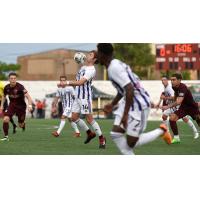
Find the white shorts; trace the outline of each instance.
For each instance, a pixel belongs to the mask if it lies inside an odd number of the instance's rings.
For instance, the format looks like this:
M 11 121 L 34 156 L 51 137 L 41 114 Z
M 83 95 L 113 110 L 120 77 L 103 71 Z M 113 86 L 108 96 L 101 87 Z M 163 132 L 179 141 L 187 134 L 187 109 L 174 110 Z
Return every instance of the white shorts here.
M 92 108 L 92 100 L 80 99 L 75 99 L 72 106 L 72 112 L 74 113 L 87 114 L 91 114 L 93 113 Z
M 148 115 L 149 117 L 150 108 L 147 108 L 141 111 L 137 110 L 131 111 L 130 109 L 128 116 L 128 125 L 126 130 L 127 134 L 128 135 L 136 137 L 139 137 L 140 134 L 144 132 L 145 128 L 146 130 Z M 114 113 L 116 116 L 115 115 L 114 125 L 123 127 L 120 123 L 122 119 L 124 110 L 124 105 L 122 104 L 120 104 L 118 108 Z
M 62 115 L 68 117 L 66 118 L 71 118 L 72 116 L 72 108 L 66 107 L 66 109 L 65 107 Z

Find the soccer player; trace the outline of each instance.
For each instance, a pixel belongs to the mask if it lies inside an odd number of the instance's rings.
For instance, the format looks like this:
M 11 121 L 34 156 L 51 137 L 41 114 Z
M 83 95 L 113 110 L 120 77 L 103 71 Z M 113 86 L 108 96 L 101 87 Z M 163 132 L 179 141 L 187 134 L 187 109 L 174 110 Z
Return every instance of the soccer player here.
M 67 77 L 65 76 L 60 76 L 60 86 L 57 91 L 56 96 L 53 103 L 53 106 L 56 106 L 58 102 L 59 98 L 60 98 L 62 103 L 63 113 L 61 117 L 61 121 L 58 130 L 52 133 L 55 137 L 58 137 L 63 129 L 65 125 L 66 121 L 66 117 L 71 125 L 71 126 L 74 130 L 74 136 L 77 137 L 81 137 L 80 132 L 76 124 L 77 123 L 72 122 L 71 118 L 72 114 L 72 108 L 73 102 L 75 98 L 75 92 L 73 87 L 69 86 L 62 86 L 66 83 Z
M 2 98 L 4 89 L 4 85 L 2 81 L 0 81 L 0 106 L 1 104 Z M 13 134 L 17 133 L 16 132 L 17 125 L 15 123 L 12 117 L 10 120 L 10 121 L 13 127 Z M 8 107 L 8 102 L 6 98 L 3 105 L 3 110 L 2 114 L 6 111 Z
M 161 80 L 164 87 L 164 91 L 161 96 L 160 99 L 159 103 L 155 106 L 158 108 L 159 108 L 160 104 L 163 100 L 164 103 L 164 106 L 168 105 L 174 102 L 174 90 L 173 90 L 171 85 L 169 84 L 168 79 L 166 76 L 163 76 Z M 194 138 L 195 139 L 197 139 L 199 136 L 199 134 L 194 124 L 190 118 L 186 116 L 182 118 L 183 121 L 190 126 L 193 132 Z M 168 127 L 168 117 L 177 110 L 179 106 L 175 106 L 177 107 L 170 108 L 166 110 L 163 111 L 162 120 L 163 118 L 163 123 L 165 123 Z M 177 144 L 175 143 L 180 143 L 180 138 L 178 134 L 177 136 L 175 132 L 174 139 L 173 138 L 172 143 Z
M 195 102 L 192 95 L 190 91 L 185 84 L 181 83 L 182 77 L 182 75 L 177 73 L 176 73 L 172 75 L 171 78 L 172 87 L 175 93 L 175 102 L 172 103 L 168 105 L 162 107 L 163 110 L 168 110 L 166 109 L 174 108 L 178 106 L 178 108 L 175 112 L 170 115 L 170 125 L 172 130 L 174 134 L 174 137 L 173 142 L 175 143 L 179 140 L 177 124 L 176 125 L 176 121 L 188 115 L 191 116 L 197 123 L 199 127 L 200 125 L 200 114 L 198 106 L 198 103 Z
M 117 59 L 114 59 L 113 54 L 114 50 L 112 44 L 108 43 L 100 43 L 97 45 L 98 53 L 98 60 L 101 65 L 105 65 L 108 70 L 108 76 L 111 81 L 118 92 L 112 103 L 105 106 L 104 111 L 108 113 L 112 112 L 113 108 L 120 102 L 118 108 L 114 113 L 115 115 L 115 119 L 112 131 L 111 132 L 111 137 L 123 155 L 134 155 L 133 150 L 134 148 L 148 143 L 154 140 L 160 136 L 169 144 L 171 143 L 171 136 L 165 124 L 161 124 L 159 128 L 147 133 L 143 133 L 146 127 L 148 115 L 150 110 L 151 102 L 148 94 L 141 85 L 140 81 L 137 75 L 133 73 L 128 65 Z
M 86 144 L 90 142 L 92 139 L 96 137 L 96 133 L 99 137 L 99 148 L 100 148 L 104 149 L 106 145 L 106 140 L 102 133 L 101 128 L 100 128 L 98 123 L 94 120 L 92 113 L 93 113 L 92 108 L 92 91 L 91 84 L 92 86 L 92 81 L 96 74 L 96 70 L 94 66 L 97 60 L 96 55 L 97 57 L 96 51 L 92 51 L 87 54 L 84 65 L 82 66 L 77 74 L 76 79 L 76 81 L 67 81 L 65 85 L 76 86 L 75 93 L 76 91 L 76 97 L 72 107 L 72 121 L 73 121 L 83 130 L 87 133 L 87 137 L 84 143 Z M 92 132 L 85 122 L 81 119 L 80 118 L 80 114 L 85 115 L 87 123 L 90 124 L 94 131 L 95 132 Z
M 28 102 L 28 110 L 31 111 L 32 109 L 32 100 L 26 89 L 25 90 L 24 86 L 17 82 L 17 74 L 13 72 L 12 71 L 9 75 L 9 81 L 10 83 L 5 86 L 1 104 L 0 111 L 1 113 L 3 110 L 3 106 L 6 96 L 8 96 L 10 101 L 9 105 L 6 111 L 5 112 L 3 120 L 3 124 L 4 138 L 0 140 L 3 141 L 9 141 L 8 134 L 9 126 L 9 122 L 15 113 L 18 118 L 19 127 L 25 130 L 25 124 L 26 108 L 25 97 L 27 98 Z

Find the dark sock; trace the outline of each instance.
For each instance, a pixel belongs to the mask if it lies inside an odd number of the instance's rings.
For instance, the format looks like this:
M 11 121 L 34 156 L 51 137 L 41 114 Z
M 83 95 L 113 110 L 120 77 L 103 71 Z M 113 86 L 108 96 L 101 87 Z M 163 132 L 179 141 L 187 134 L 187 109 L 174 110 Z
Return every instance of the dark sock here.
M 171 121 L 170 119 L 169 123 L 170 121 L 170 124 L 173 134 L 177 136 L 179 135 L 178 130 L 177 124 L 176 121 Z
M 3 125 L 3 129 L 5 137 L 6 136 L 8 136 L 9 124 L 9 123 L 4 122 Z

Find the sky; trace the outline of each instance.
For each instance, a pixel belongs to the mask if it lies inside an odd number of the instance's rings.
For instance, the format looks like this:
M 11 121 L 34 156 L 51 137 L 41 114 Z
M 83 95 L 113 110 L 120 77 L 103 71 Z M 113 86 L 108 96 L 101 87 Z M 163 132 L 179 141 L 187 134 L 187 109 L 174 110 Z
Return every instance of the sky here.
M 20 56 L 35 53 L 56 49 L 63 48 L 79 50 L 92 50 L 96 48 L 96 43 L 0 43 L 0 61 L 8 63 L 16 63 L 17 61 L 17 57 Z

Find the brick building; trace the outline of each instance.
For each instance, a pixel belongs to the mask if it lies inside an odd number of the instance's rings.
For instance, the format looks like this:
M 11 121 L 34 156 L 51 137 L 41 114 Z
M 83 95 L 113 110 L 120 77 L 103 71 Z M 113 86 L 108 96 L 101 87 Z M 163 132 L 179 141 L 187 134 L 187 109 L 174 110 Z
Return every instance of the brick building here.
M 73 59 L 75 52 L 78 52 L 75 50 L 61 49 L 57 49 L 55 50 L 54 50 L 38 53 L 22 56 L 18 57 L 17 62 L 17 63 L 21 65 L 21 67 L 18 73 L 21 80 L 58 80 L 60 76 L 64 74 L 67 75 L 68 79 L 71 80 L 75 79 L 75 76 L 79 68 L 78 64 L 75 63 Z M 97 71 L 96 80 L 102 80 L 104 75 L 103 73 L 104 73 L 102 68 L 97 66 L 96 69 Z

